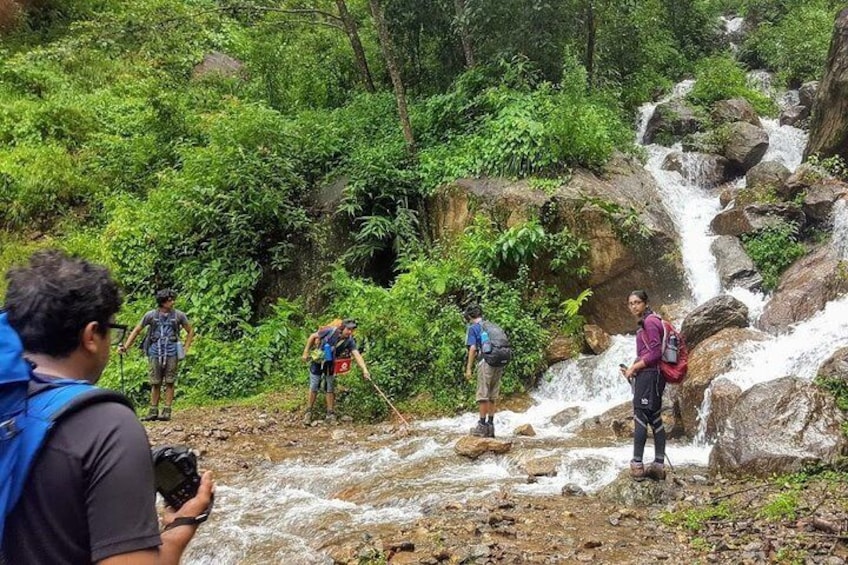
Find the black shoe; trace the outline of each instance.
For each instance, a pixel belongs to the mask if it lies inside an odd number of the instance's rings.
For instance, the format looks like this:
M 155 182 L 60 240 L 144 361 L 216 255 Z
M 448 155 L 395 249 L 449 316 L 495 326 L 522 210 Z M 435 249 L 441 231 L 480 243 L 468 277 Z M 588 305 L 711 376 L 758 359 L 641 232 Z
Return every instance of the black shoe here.
M 478 423 L 475 427 L 470 430 L 470 435 L 477 437 L 488 437 L 488 431 L 489 429 L 486 423 Z
M 495 431 L 494 424 L 492 423 L 487 423 L 486 425 L 487 429 L 485 438 L 486 437 L 491 438 L 495 438 Z
M 159 419 L 161 421 L 170 421 L 171 419 L 171 407 L 167 406 L 162 409 Z
M 152 405 L 149 409 L 148 414 L 140 419 L 142 421 L 155 421 L 159 419 L 158 411 L 158 407 Z

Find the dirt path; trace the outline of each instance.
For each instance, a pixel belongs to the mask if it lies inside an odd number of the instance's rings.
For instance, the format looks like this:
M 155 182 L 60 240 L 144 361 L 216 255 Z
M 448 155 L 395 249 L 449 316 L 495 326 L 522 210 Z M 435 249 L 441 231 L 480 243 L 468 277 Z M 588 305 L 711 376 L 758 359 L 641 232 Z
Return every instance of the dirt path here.
M 418 563 L 435 565 L 441 563 L 641 563 L 661 561 L 671 563 L 847 563 L 848 481 L 845 474 L 831 474 L 791 483 L 756 481 L 713 481 L 703 469 L 677 469 L 662 487 L 666 503 L 647 505 L 593 495 L 531 496 L 502 491 L 489 499 L 462 504 L 449 500 L 406 527 L 380 526 L 323 549 L 338 563 Z M 385 432 L 390 425 L 353 425 L 304 427 L 296 413 L 245 406 L 188 409 L 175 414 L 175 421 L 146 424 L 152 445 L 184 443 L 199 451 L 203 468 L 212 468 L 222 482 L 237 472 L 311 452 L 342 430 L 353 446 L 358 436 Z M 632 484 L 625 476 L 616 481 L 629 494 Z

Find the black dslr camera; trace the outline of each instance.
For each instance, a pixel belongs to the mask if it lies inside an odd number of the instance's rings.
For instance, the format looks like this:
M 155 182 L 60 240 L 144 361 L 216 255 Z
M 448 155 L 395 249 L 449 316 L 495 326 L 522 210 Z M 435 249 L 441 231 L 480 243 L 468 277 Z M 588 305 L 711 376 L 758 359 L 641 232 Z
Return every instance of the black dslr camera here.
M 152 449 L 154 469 L 155 488 L 163 497 L 167 505 L 177 510 L 187 501 L 196 496 L 200 483 L 200 476 L 198 472 L 196 456 L 186 446 L 164 446 Z

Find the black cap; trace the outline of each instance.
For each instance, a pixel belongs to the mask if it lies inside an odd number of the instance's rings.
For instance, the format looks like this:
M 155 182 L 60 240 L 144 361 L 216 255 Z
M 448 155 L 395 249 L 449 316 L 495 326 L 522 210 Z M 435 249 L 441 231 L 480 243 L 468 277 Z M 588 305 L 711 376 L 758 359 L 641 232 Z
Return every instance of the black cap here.
M 356 329 L 357 327 L 357 323 L 355 319 L 346 319 L 342 322 L 342 326 L 349 329 Z

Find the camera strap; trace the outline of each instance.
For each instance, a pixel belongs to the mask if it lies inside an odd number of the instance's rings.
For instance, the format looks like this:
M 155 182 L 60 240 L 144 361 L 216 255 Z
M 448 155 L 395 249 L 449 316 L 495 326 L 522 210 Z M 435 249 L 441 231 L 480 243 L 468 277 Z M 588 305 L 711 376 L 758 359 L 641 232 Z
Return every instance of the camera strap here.
M 186 525 L 195 526 L 204 523 L 208 519 L 214 504 L 214 492 L 213 494 L 208 507 L 200 515 L 193 517 L 179 517 L 174 519 L 173 521 L 163 528 L 162 533 L 177 527 Z

